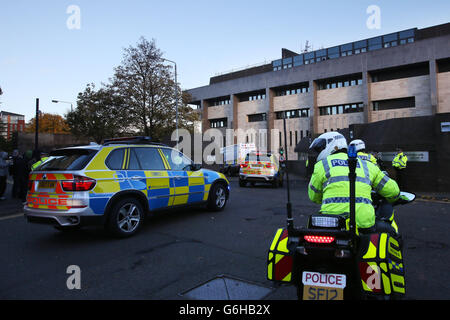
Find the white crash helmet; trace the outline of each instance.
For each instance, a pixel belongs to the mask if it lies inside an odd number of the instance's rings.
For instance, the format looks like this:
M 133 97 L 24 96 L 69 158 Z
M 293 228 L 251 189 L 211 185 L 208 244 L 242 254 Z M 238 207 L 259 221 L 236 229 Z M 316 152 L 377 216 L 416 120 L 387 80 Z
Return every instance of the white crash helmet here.
M 339 150 L 343 149 L 347 149 L 347 142 L 344 136 L 337 132 L 328 132 L 321 135 L 312 142 L 309 149 L 314 151 L 318 153 L 317 160 L 315 161 L 320 161 Z
M 351 141 L 349 145 L 351 145 L 355 146 L 356 152 L 358 152 L 365 149 L 366 148 L 365 145 L 364 141 L 360 140 L 361 139 L 357 139 L 352 141 Z

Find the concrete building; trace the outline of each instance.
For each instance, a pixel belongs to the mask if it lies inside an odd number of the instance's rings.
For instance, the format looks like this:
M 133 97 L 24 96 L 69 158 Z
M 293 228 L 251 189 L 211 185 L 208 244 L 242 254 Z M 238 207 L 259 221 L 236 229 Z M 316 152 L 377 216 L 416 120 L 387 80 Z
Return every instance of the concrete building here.
M 17 114 L 5 111 L 0 111 L 0 136 L 7 140 L 11 139 L 13 132 L 23 132 L 25 128 L 25 115 Z
M 297 161 L 298 155 L 293 150 L 301 138 L 335 130 L 348 128 L 352 124 L 361 124 L 396 118 L 426 116 L 450 112 L 450 23 L 422 29 L 410 29 L 314 51 L 299 54 L 283 48 L 281 58 L 270 63 L 217 76 L 211 77 L 209 85 L 188 90 L 192 97 L 191 103 L 197 105 L 202 117 L 202 131 L 210 128 L 244 130 L 244 142 L 267 143 L 268 149 L 277 152 L 281 142 L 284 146 L 283 125 L 283 117 L 287 118 L 287 142 L 289 159 Z

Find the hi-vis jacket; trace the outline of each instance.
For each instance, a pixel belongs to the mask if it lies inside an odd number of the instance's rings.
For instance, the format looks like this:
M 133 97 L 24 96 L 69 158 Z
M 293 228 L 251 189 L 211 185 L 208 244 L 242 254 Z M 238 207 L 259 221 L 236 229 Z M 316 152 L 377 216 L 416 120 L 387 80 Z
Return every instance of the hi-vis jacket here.
M 392 166 L 399 169 L 405 169 L 407 164 L 408 159 L 406 155 L 402 152 L 399 152 L 395 157 L 392 162 Z
M 366 153 L 362 152 L 358 152 L 357 155 L 360 159 L 369 161 L 376 165 L 377 165 L 377 161 L 375 157 L 371 154 Z
M 349 181 L 348 155 L 344 152 L 331 155 L 315 164 L 314 171 L 311 178 L 308 189 L 308 193 L 310 200 L 321 205 L 321 213 L 330 214 L 345 214 L 350 212 Z M 390 201 L 394 201 L 399 197 L 400 191 L 397 183 L 386 175 L 375 165 L 369 161 L 362 160 L 358 158 L 357 161 L 355 190 L 356 222 L 358 228 L 371 228 L 375 223 L 375 213 L 371 198 L 371 190 L 373 189 Z

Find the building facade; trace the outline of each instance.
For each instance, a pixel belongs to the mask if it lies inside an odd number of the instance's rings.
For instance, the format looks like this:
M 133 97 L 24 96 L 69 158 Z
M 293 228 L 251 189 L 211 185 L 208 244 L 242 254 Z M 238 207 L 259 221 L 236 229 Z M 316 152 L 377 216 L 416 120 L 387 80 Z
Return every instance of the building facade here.
M 25 128 L 25 115 L 17 114 L 5 111 L 0 111 L 0 134 L 3 138 L 7 140 L 11 139 L 14 132 L 23 132 Z
M 328 48 L 300 54 L 282 48 L 282 58 L 271 63 L 210 78 L 210 85 L 187 90 L 192 97 L 191 103 L 197 105 L 202 117 L 202 131 L 212 128 L 242 130 L 244 142 L 266 143 L 268 149 L 278 152 L 280 145 L 284 146 L 283 121 L 285 116 L 287 125 L 287 143 L 289 159 L 296 160 L 298 156 L 294 151 L 295 145 L 304 137 L 345 128 L 352 124 L 369 123 L 394 118 L 425 116 L 450 112 L 450 23 L 422 29 L 410 29 Z

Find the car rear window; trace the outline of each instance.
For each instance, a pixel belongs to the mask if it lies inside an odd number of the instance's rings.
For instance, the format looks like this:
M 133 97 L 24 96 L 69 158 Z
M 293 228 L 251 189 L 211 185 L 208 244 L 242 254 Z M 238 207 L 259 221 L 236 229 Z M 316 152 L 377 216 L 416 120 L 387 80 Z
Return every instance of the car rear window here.
M 97 152 L 97 150 L 87 149 L 59 149 L 61 150 L 56 150 L 50 153 L 49 159 L 37 168 L 36 167 L 35 171 L 61 171 L 78 170 L 82 170 L 89 162 L 94 156 Z
M 254 161 L 267 162 L 271 162 L 270 155 L 264 154 L 247 154 L 245 161 Z

